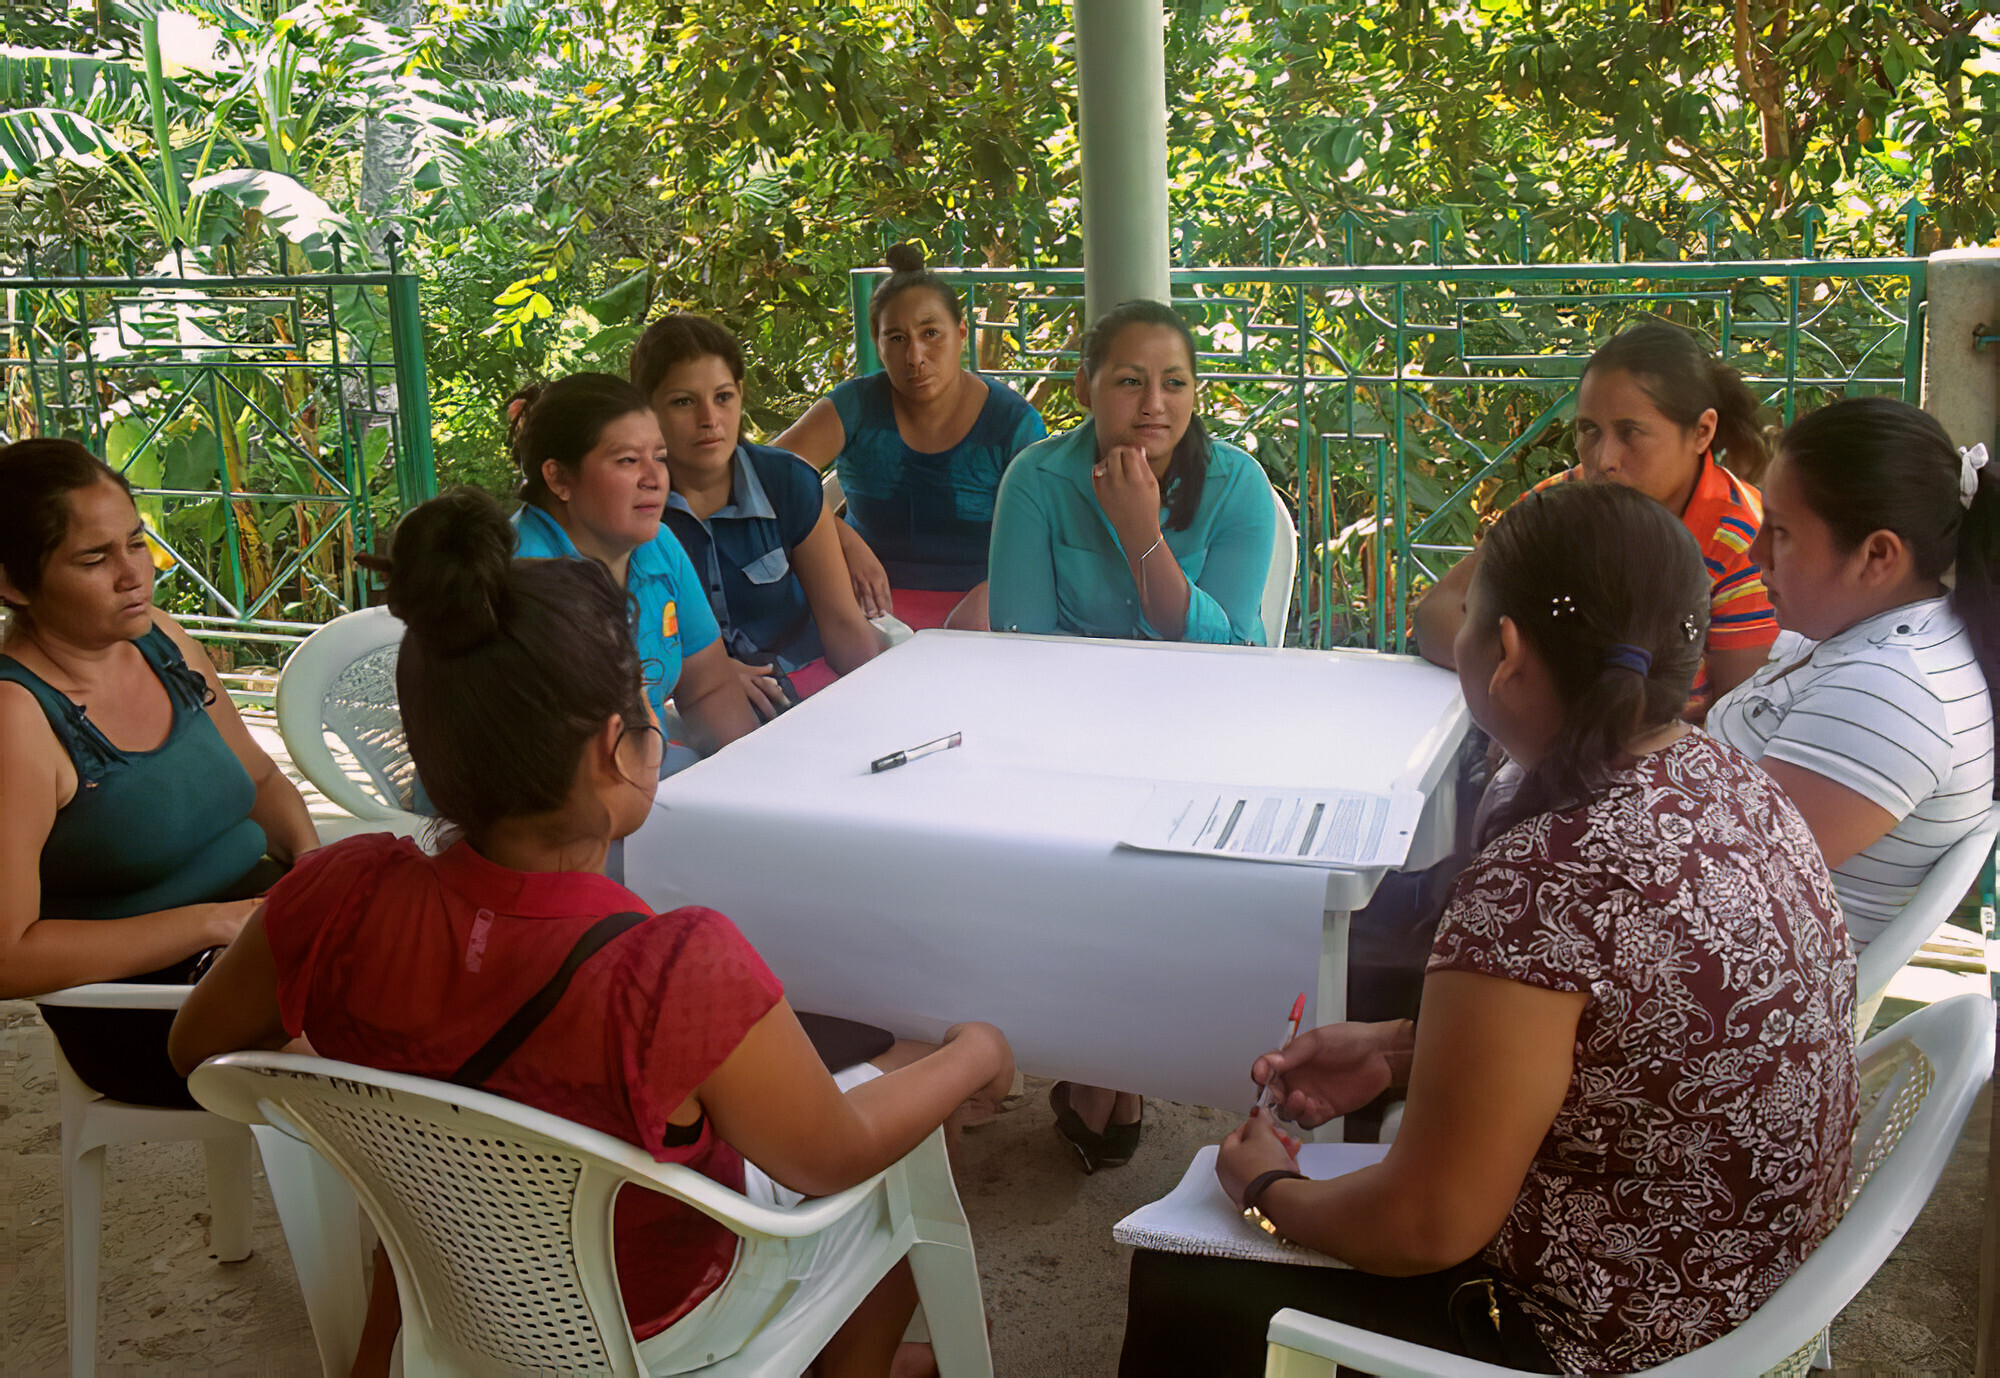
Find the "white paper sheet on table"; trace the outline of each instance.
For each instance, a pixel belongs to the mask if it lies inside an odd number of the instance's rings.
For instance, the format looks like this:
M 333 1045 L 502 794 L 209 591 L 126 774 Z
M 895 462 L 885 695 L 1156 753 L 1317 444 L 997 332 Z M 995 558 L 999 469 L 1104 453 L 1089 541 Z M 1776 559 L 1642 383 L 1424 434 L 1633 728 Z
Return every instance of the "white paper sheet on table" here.
M 1382 795 L 1349 791 L 1306 791 L 1236 787 L 1156 785 L 1135 822 L 1121 839 L 1121 845 L 1138 849 L 1342 870 L 1400 866 L 1406 859 L 1425 803 L 1422 792 L 1398 789 Z
M 1123 1218 L 1113 1228 L 1114 1242 L 1159 1251 L 1336 1268 L 1348 1266 L 1326 1255 L 1267 1233 L 1248 1222 L 1223 1191 L 1216 1174 L 1217 1146 L 1210 1145 L 1197 1152 L 1182 1180 L 1170 1194 Z M 1297 1158 L 1300 1171 L 1313 1180 L 1325 1180 L 1372 1165 L 1386 1156 L 1387 1144 L 1309 1143 L 1302 1145 Z

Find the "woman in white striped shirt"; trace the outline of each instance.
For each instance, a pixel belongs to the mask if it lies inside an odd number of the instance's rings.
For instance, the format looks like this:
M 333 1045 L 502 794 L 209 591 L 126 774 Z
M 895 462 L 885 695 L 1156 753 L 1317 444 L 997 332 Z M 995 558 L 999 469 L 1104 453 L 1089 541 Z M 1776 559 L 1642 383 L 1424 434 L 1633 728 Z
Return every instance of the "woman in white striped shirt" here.
M 1989 688 L 2000 668 L 2000 603 L 1993 584 L 2000 547 L 2000 481 L 1985 466 L 1984 446 L 1960 453 L 1936 420 L 1914 406 L 1884 398 L 1854 398 L 1812 412 L 1786 431 L 1763 482 L 1764 524 L 1752 548 L 1783 631 L 1765 667 L 1714 705 L 1706 724 L 1710 734 L 1759 761 L 1799 807 L 1829 867 L 1857 951 L 1894 918 L 1939 857 L 1983 818 L 1994 796 L 1994 710 Z

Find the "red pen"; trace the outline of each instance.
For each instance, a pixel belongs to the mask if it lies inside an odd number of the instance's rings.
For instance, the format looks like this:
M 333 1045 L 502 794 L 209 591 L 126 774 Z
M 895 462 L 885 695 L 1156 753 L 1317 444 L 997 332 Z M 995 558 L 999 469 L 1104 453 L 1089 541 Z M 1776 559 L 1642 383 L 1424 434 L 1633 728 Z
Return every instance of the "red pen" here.
M 1277 1051 L 1282 1052 L 1295 1037 L 1303 1015 L 1306 996 L 1302 991 L 1296 999 L 1290 1013 L 1284 1035 Z M 1252 1113 L 1267 1106 L 1270 1094 L 1270 1081 L 1266 1081 L 1253 1108 Z

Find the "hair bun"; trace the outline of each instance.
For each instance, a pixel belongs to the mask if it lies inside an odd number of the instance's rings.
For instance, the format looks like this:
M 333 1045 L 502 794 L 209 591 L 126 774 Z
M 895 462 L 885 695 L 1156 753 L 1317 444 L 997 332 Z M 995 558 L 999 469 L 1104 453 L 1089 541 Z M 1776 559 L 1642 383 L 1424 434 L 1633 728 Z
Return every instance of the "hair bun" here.
M 888 249 L 885 256 L 885 263 L 895 273 L 916 273 L 924 271 L 926 266 L 926 257 L 921 247 L 908 243 L 898 243 Z
M 509 602 L 509 574 L 516 542 L 515 531 L 489 493 L 462 485 L 422 504 L 405 516 L 394 531 L 387 587 L 388 607 L 433 650 L 454 657 L 480 647 L 497 636 Z

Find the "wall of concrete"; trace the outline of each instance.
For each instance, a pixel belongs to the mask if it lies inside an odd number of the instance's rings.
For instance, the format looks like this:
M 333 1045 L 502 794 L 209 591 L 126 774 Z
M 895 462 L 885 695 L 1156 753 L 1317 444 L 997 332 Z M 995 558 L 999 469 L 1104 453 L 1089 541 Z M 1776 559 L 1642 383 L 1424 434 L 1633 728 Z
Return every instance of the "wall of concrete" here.
M 2000 344 L 1976 347 L 1976 335 L 2000 332 L 2000 249 L 1965 248 L 1941 251 L 1929 257 L 1927 318 L 1921 401 L 1962 447 L 1982 442 L 1997 453 L 1996 426 L 2000 426 Z

